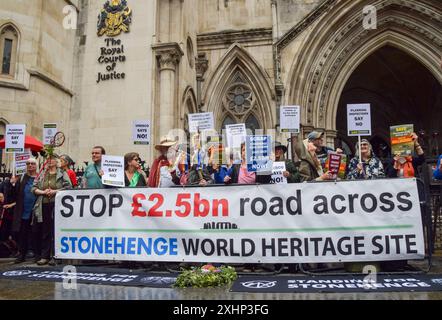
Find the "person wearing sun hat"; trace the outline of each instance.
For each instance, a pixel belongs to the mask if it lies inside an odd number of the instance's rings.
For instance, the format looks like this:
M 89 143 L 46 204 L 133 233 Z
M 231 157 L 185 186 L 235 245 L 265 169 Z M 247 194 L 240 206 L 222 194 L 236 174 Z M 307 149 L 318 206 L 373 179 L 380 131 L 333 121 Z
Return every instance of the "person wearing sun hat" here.
M 169 136 L 162 136 L 159 144 L 155 145 L 155 149 L 161 154 L 154 160 L 150 169 L 148 181 L 148 186 L 153 188 L 157 188 L 161 186 L 161 179 L 162 175 L 167 174 L 165 168 L 169 168 L 171 166 L 171 162 L 168 158 L 169 149 L 176 145 L 177 141 Z M 175 184 L 179 184 L 179 179 L 176 175 L 176 171 L 170 172 L 171 181 Z

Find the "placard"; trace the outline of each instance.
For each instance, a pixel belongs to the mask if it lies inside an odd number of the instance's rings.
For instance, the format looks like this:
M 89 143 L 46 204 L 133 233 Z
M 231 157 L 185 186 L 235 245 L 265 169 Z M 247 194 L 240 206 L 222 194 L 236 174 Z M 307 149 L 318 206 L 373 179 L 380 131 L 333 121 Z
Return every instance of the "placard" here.
M 51 141 L 57 132 L 57 124 L 53 123 L 45 123 L 43 126 L 43 144 L 46 145 L 50 145 L 51 143 Z
M 240 148 L 242 143 L 245 142 L 247 134 L 246 127 L 244 123 L 240 123 L 242 124 L 238 124 L 226 125 L 226 132 L 227 146 L 230 148 Z
M 206 130 L 213 130 L 214 128 L 214 123 L 213 112 L 209 112 L 205 113 L 198 113 L 188 114 L 189 126 L 189 132 L 192 133 L 200 132 Z
M 367 136 L 371 135 L 371 115 L 370 104 L 348 104 L 347 107 L 348 136 Z
M 327 161 L 328 165 L 328 170 L 334 179 L 336 179 L 340 170 L 341 166 L 342 155 L 340 154 L 334 153 L 330 153 L 329 152 Z
M 23 153 L 15 153 L 14 157 L 15 163 L 15 175 L 21 175 L 26 173 L 27 172 L 27 168 L 26 164 L 29 159 L 30 159 L 32 155 L 31 154 L 30 149 L 25 149 L 25 152 Z
M 134 144 L 137 145 L 149 145 L 150 143 L 150 121 L 148 120 L 134 120 L 133 123 L 132 139 Z
M 262 174 L 272 174 L 273 162 L 270 157 L 272 152 L 272 140 L 271 136 L 265 135 L 255 135 L 253 136 L 246 136 L 246 150 L 247 170 L 250 172 L 254 172 Z
M 16 124 L 6 124 L 5 145 L 5 153 L 24 153 L 25 139 L 26 125 Z
M 412 133 L 414 132 L 414 128 L 413 124 L 409 124 L 405 125 L 392 126 L 390 127 L 391 147 L 391 154 L 393 155 L 408 156 L 412 155 L 414 148 L 414 142 L 412 138 Z
M 280 132 L 300 133 L 300 106 L 281 106 L 280 109 Z
M 286 166 L 284 161 L 279 161 L 281 162 L 273 162 L 273 167 L 272 171 L 271 184 L 287 184 L 287 179 L 283 174 L 286 170 Z

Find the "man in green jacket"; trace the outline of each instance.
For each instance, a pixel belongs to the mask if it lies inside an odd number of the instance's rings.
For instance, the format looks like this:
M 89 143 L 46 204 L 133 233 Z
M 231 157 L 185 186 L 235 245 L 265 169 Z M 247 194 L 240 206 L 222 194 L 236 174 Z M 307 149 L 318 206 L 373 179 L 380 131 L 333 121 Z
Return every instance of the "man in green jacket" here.
M 299 173 L 298 168 L 292 160 L 288 159 L 285 158 L 285 154 L 287 151 L 287 147 L 283 145 L 279 142 L 275 142 L 275 161 L 280 162 L 285 162 L 286 171 L 283 172 L 283 176 L 286 178 L 288 183 L 296 183 L 301 182 Z

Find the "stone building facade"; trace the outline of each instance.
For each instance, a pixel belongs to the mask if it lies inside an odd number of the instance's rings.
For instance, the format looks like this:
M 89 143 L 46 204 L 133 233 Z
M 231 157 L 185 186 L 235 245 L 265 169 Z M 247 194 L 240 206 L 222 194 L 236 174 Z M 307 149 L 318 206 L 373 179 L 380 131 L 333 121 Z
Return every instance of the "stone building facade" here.
M 434 153 L 441 152 L 442 113 L 442 70 L 441 63 L 442 41 L 442 3 L 438 0 L 156 0 L 149 1 L 109 0 L 110 5 L 126 4 L 131 11 L 127 29 L 116 35 L 99 35 L 98 17 L 107 0 L 2 0 L 0 4 L 0 53 L 9 63 L 8 72 L 0 74 L 0 131 L 8 123 L 27 123 L 28 134 L 41 138 L 43 122 L 56 122 L 68 138 L 63 150 L 80 162 L 89 160 L 91 146 L 103 145 L 109 153 L 117 155 L 136 150 L 148 161 L 154 157 L 153 145 L 149 147 L 134 146 L 131 142 L 132 121 L 136 119 L 151 119 L 153 144 L 173 128 L 176 136 L 186 139 L 187 113 L 213 111 L 217 130 L 221 130 L 225 124 L 245 122 L 250 129 L 276 133 L 276 138 L 284 142 L 288 137 L 278 133 L 280 105 L 300 105 L 302 130 L 304 136 L 315 128 L 325 131 L 327 144 L 341 145 L 350 151 L 355 141 L 346 136 L 346 120 L 345 107 L 346 103 L 370 103 L 372 107 L 373 141 L 379 147 L 389 143 L 389 125 L 413 123 L 427 143 L 426 148 Z M 9 60 L 5 58 L 5 39 L 13 39 Z M 75 16 L 75 29 L 65 22 Z

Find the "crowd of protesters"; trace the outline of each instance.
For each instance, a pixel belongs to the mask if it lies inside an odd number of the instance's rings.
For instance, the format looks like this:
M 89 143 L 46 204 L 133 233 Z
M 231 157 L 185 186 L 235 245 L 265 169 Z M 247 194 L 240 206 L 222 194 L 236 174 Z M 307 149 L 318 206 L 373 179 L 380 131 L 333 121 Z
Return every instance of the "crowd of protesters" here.
M 92 162 L 85 169 L 79 182 L 72 168 L 73 160 L 67 155 L 52 154 L 40 171 L 36 159 L 32 158 L 26 162 L 27 170 L 23 176 L 15 176 L 2 182 L 0 186 L 0 242 L 12 246 L 17 245 L 15 257 L 18 264 L 28 258 L 33 258 L 38 265 L 55 265 L 54 254 L 54 202 L 57 191 L 73 188 L 107 188 L 102 183 L 102 175 L 101 160 L 106 151 L 102 146 L 95 146 L 91 151 Z M 155 148 L 159 153 L 150 167 L 149 177 L 141 168 L 139 154 L 134 152 L 127 153 L 124 158 L 125 187 L 140 187 L 163 188 L 178 185 L 204 186 L 214 184 L 271 184 L 271 174 L 259 174 L 247 171 L 246 146 L 242 142 L 239 160 L 235 161 L 233 155 L 226 152 L 226 160 L 224 164 L 214 160 L 215 147 L 211 146 L 204 150 L 198 147 L 191 156 L 183 145 L 178 145 L 174 139 L 164 136 Z M 368 140 L 363 139 L 355 147 L 355 156 L 349 160 L 344 176 L 349 180 L 407 177 L 416 177 L 419 166 L 426 162 L 423 150 L 419 144 L 417 135 L 413 133 L 414 155 L 407 157 L 393 154 L 388 161 L 383 163 L 373 152 L 373 148 Z M 327 169 L 328 153 L 344 154 L 340 148 L 334 150 L 324 146 L 323 133 L 313 130 L 306 139 L 298 142 L 295 147 L 299 160 L 295 162 L 287 158 L 287 147 L 279 142 L 274 143 L 274 161 L 284 162 L 286 170 L 282 173 L 289 183 L 298 183 L 306 181 L 324 181 L 337 179 Z M 442 179 L 442 156 L 440 156 L 434 174 L 434 179 Z

